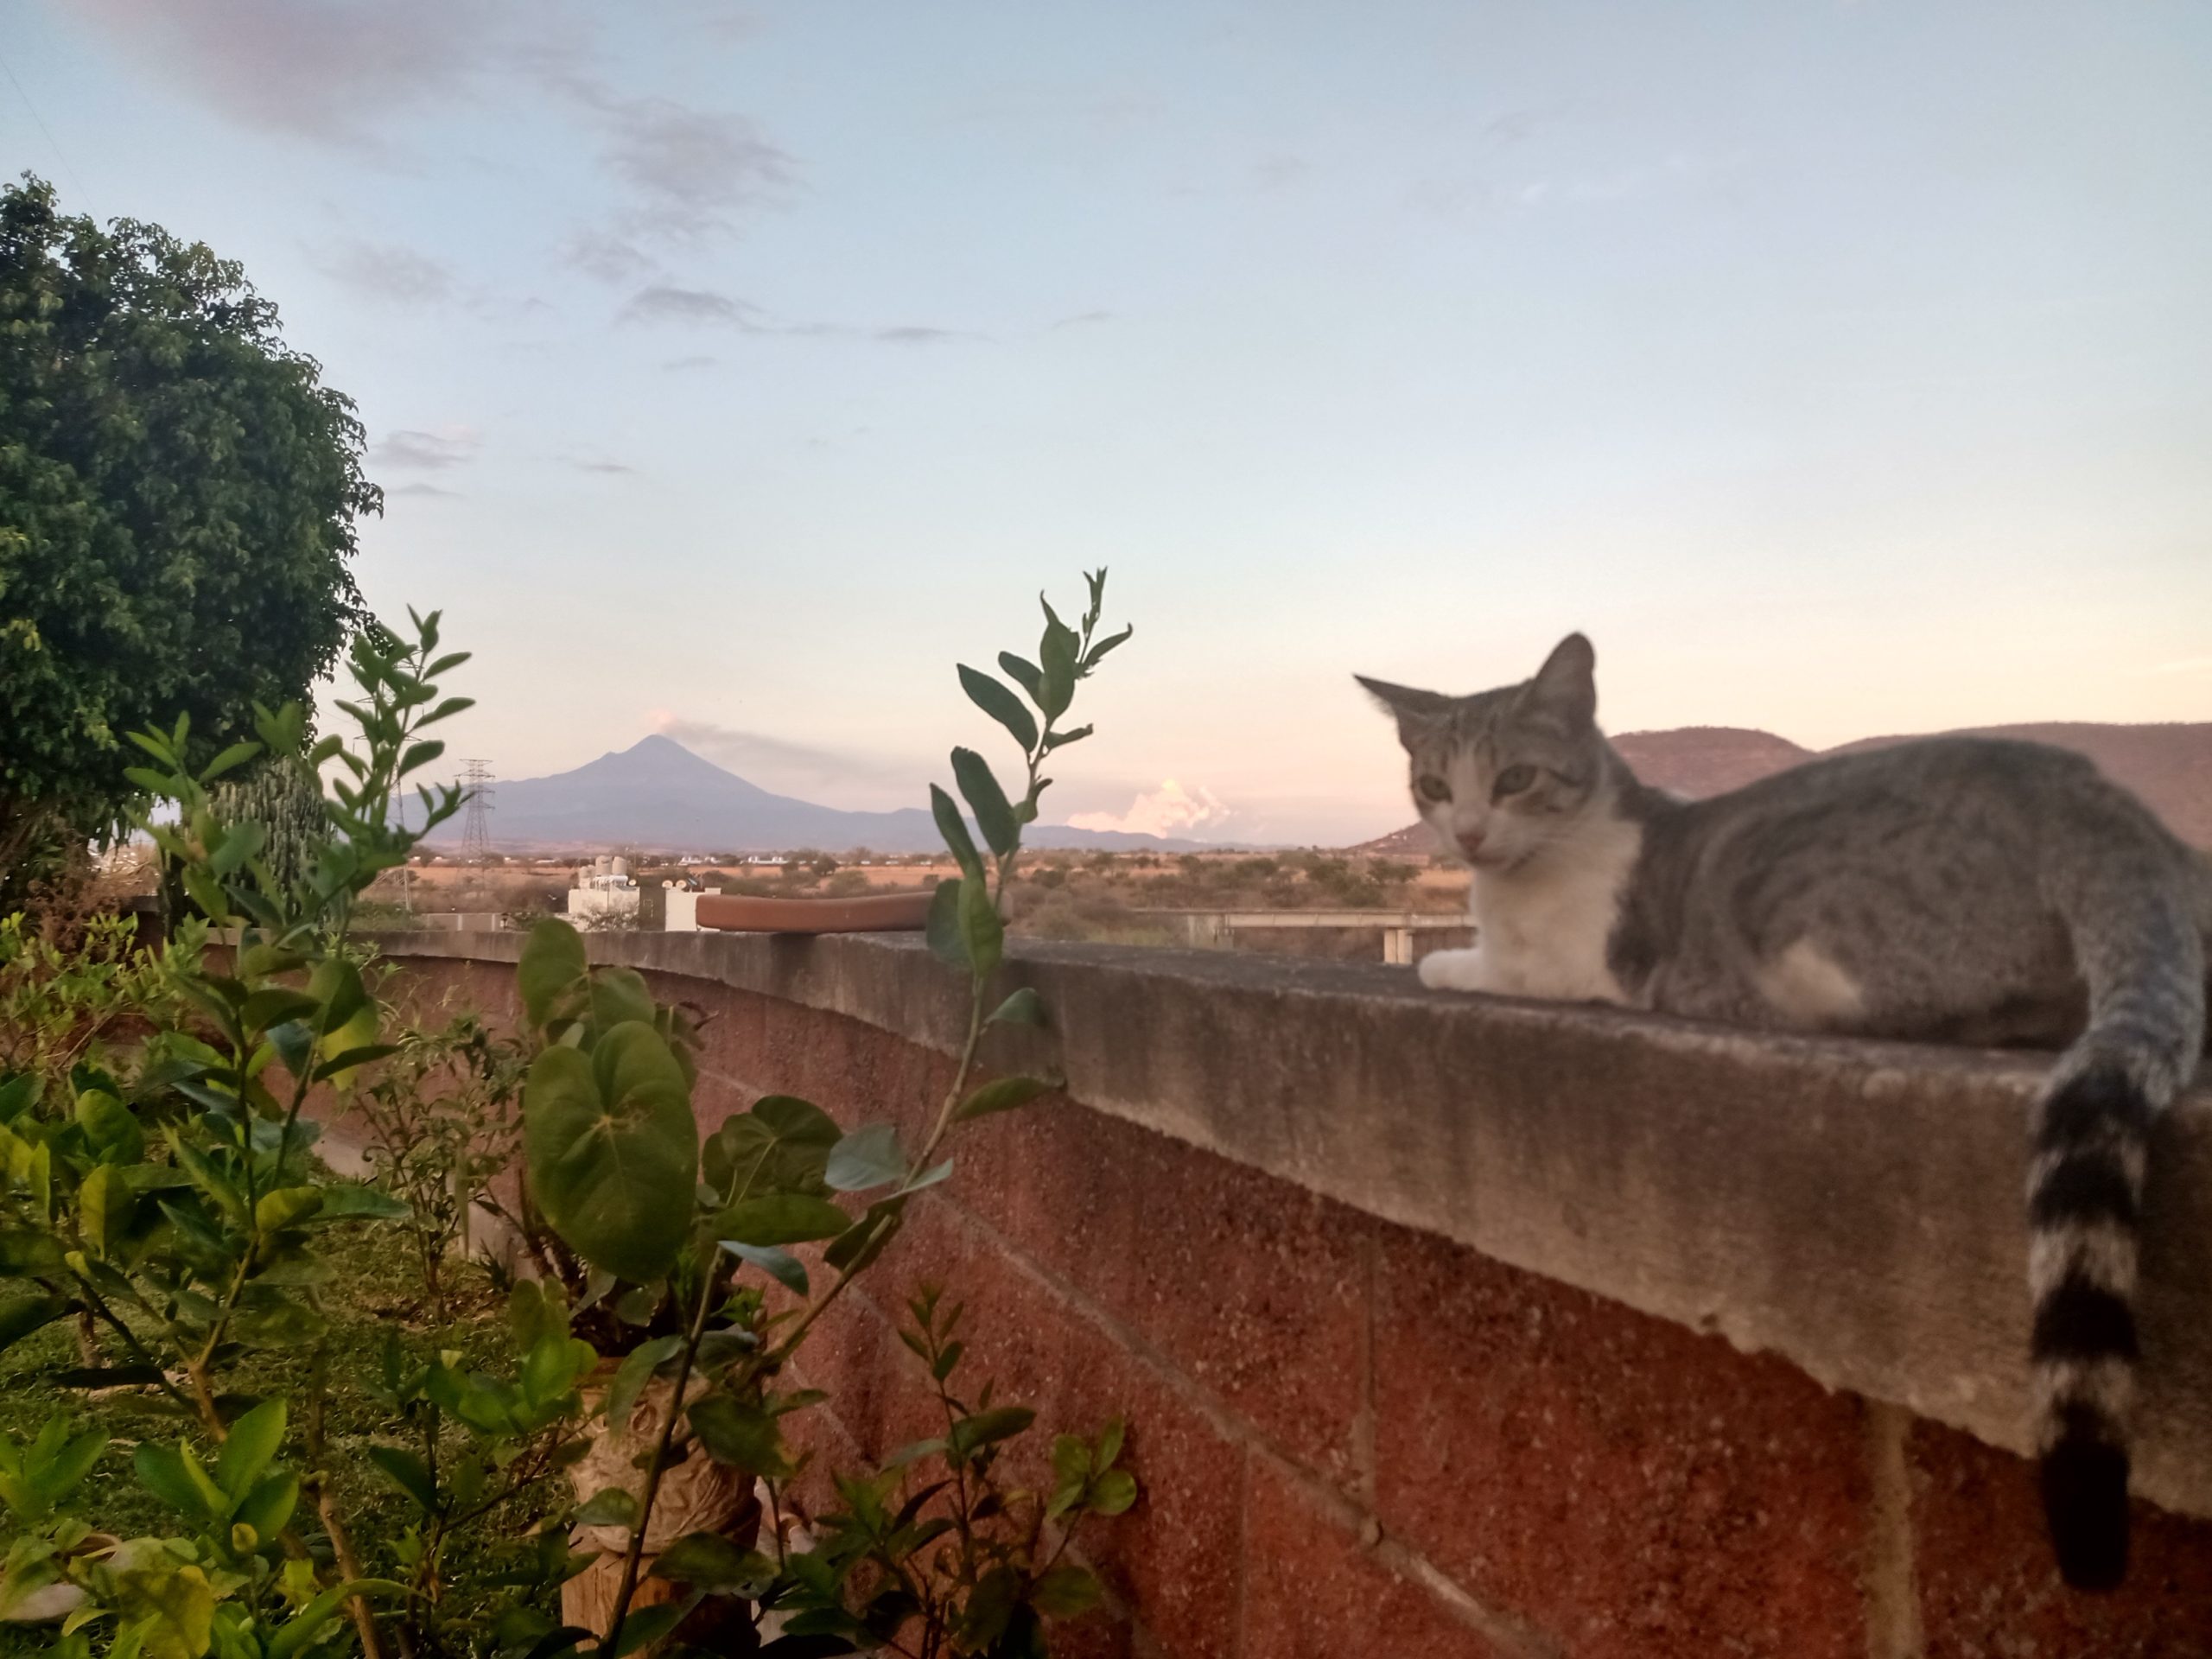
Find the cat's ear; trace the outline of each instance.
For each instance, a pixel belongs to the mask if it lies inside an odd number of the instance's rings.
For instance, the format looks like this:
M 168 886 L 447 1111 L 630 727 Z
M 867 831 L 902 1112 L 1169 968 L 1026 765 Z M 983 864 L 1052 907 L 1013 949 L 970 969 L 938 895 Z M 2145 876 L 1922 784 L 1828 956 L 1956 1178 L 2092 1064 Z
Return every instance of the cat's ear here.
M 1454 700 L 1442 694 L 1403 686 L 1356 674 L 1353 678 L 1387 710 L 1401 717 L 1426 718 L 1444 713 Z
M 1525 710 L 1546 714 L 1563 721 L 1570 731 L 1580 731 L 1594 722 L 1597 699 L 1594 681 L 1594 649 L 1586 636 L 1575 632 L 1561 640 L 1523 690 L 1520 703 Z
M 1443 695 L 1357 675 L 1353 677 L 1384 709 L 1396 718 L 1402 741 L 1412 747 L 1415 729 L 1433 721 L 1446 712 L 1454 700 Z

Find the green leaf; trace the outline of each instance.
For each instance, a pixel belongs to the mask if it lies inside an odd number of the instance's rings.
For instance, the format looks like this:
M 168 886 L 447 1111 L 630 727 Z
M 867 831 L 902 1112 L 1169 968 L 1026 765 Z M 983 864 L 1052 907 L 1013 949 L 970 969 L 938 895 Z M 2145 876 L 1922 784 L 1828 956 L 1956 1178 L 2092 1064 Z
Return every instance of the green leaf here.
M 998 658 L 1001 667 L 1041 707 L 1042 676 L 1036 665 L 1013 653 L 1001 652 Z
M 259 1482 L 247 1493 L 236 1513 L 235 1521 L 252 1529 L 261 1548 L 273 1544 L 289 1522 L 301 1494 L 298 1477 L 288 1471 L 281 1471 Z
M 79 1234 L 91 1254 L 103 1260 L 110 1254 L 111 1243 L 121 1230 L 135 1201 L 117 1166 L 103 1164 L 92 1170 L 80 1184 L 77 1196 Z
M 966 971 L 971 968 L 959 926 L 959 906 L 964 878 L 941 881 L 933 891 L 925 925 L 925 940 L 931 953 L 951 966 Z
M 1012 690 L 995 677 L 961 664 L 958 667 L 959 679 L 970 700 L 1002 726 L 1027 753 L 1037 747 L 1039 731 L 1033 717 Z
M 587 1526 L 610 1526 L 629 1528 L 634 1525 L 638 1502 L 634 1495 L 621 1487 L 607 1487 L 594 1494 L 576 1510 L 574 1518 L 577 1524 Z
M 232 744 L 216 755 L 200 773 L 200 781 L 203 784 L 211 782 L 261 753 L 262 746 L 257 742 L 248 741 Z
M 636 1402 L 655 1369 L 674 1357 L 683 1347 L 683 1338 L 673 1333 L 643 1343 L 625 1356 L 607 1392 L 604 1406 L 606 1422 L 613 1427 L 626 1422 Z
M 791 1473 L 791 1465 L 783 1452 L 775 1415 L 725 1394 L 710 1394 L 692 1402 L 687 1415 L 695 1436 L 715 1460 L 759 1476 L 777 1479 Z
M 694 1532 L 678 1539 L 658 1555 L 651 1573 L 706 1593 L 758 1595 L 777 1575 L 775 1565 L 759 1551 L 742 1549 L 729 1538 L 710 1532 Z
M 1017 1109 L 1052 1090 L 1052 1085 L 1045 1080 L 1024 1076 L 1000 1078 L 975 1089 L 963 1100 L 955 1114 L 956 1121 L 964 1121 Z
M 714 1235 L 722 1241 L 752 1246 L 771 1246 L 831 1238 L 845 1231 L 852 1218 L 838 1206 L 826 1199 L 798 1194 L 772 1194 L 741 1201 L 719 1213 L 713 1221 Z
M 335 1052 L 315 1069 L 312 1080 L 318 1083 L 330 1080 L 349 1071 L 399 1052 L 402 1045 L 385 1043 L 372 1043 Z
M 1047 1572 L 1036 1581 L 1030 1592 L 1030 1605 L 1045 1617 L 1059 1618 L 1076 1618 L 1099 1605 L 1103 1592 L 1097 1579 L 1085 1567 L 1064 1564 Z
M 1012 806 L 983 757 L 973 750 L 957 747 L 951 751 L 951 761 L 957 780 L 992 852 L 1001 858 L 1015 850 L 1020 842 L 1020 826 Z
M 1052 1461 L 1055 1477 L 1063 1484 L 1080 1484 L 1088 1480 L 1092 1470 L 1091 1448 L 1080 1436 L 1063 1433 L 1054 1438 Z
M 346 1220 L 397 1220 L 411 1215 L 410 1205 L 379 1188 L 358 1182 L 334 1182 L 316 1189 L 321 1203 L 308 1218 L 318 1224 Z
M 866 1126 L 842 1138 L 830 1154 L 824 1173 L 825 1182 L 835 1191 L 861 1192 L 897 1182 L 906 1174 L 906 1163 L 898 1144 L 896 1128 L 885 1122 Z M 777 1243 L 780 1240 L 748 1240 L 758 1243 Z
M 637 1608 L 627 1615 L 612 1659 L 618 1659 L 658 1641 L 673 1630 L 690 1610 L 683 1602 L 658 1604 Z
M 1035 1411 L 1027 1407 L 1002 1407 L 988 1409 L 955 1421 L 948 1434 L 948 1453 L 954 1462 L 962 1461 L 984 1446 L 994 1444 L 1025 1432 L 1034 1421 Z
M 595 1030 L 605 1033 L 619 1024 L 633 1020 L 651 1025 L 655 1022 L 656 1003 L 641 975 L 629 968 L 615 967 L 603 969 L 590 977 L 590 1016 Z
M 637 1283 L 659 1279 L 671 1268 L 690 1230 L 697 1177 L 697 1135 L 683 1073 L 663 1039 L 647 1024 L 628 1021 L 604 1033 L 590 1056 L 569 1047 L 548 1048 L 531 1066 L 524 1087 L 524 1154 L 531 1189 L 550 1225 L 588 1262 Z
M 282 1397 L 267 1400 L 233 1423 L 219 1452 L 215 1473 L 218 1482 L 233 1500 L 240 1498 L 260 1478 L 281 1446 L 286 1423 L 286 1404 Z
M 1010 994 L 988 1017 L 987 1024 L 1017 1025 L 1041 1027 L 1046 1024 L 1044 1005 L 1038 992 L 1033 987 L 1021 987 Z
M 279 1350 L 299 1348 L 321 1338 L 327 1329 L 327 1321 L 321 1314 L 297 1302 L 285 1301 L 244 1311 L 234 1319 L 232 1329 L 237 1339 L 249 1347 Z
M 47 1462 L 37 1476 L 41 1497 L 49 1503 L 59 1503 L 77 1487 L 111 1444 L 106 1435 L 94 1429 L 67 1441 Z
M 321 1209 L 324 1195 L 319 1188 L 303 1185 L 280 1189 L 265 1193 L 257 1201 L 255 1212 L 256 1225 L 265 1235 L 297 1224 L 315 1216 Z
M 444 753 L 446 746 L 442 740 L 429 739 L 411 743 L 402 756 L 395 776 L 403 777 L 436 760 Z
M 201 1470 L 194 1479 L 198 1465 L 186 1448 L 144 1441 L 133 1452 L 133 1469 L 140 1484 L 155 1497 L 187 1516 L 204 1519 L 220 1518 L 228 1505 Z
M 289 1020 L 311 1019 L 323 1014 L 323 1003 L 316 997 L 282 987 L 271 987 L 252 993 L 246 999 L 240 1011 L 240 1019 L 249 1032 L 263 1032 Z
M 1103 657 L 1133 637 L 1134 628 L 1131 625 L 1123 628 L 1119 633 L 1095 641 L 1081 664 L 1082 671 L 1087 675 Z
M 0 1274 L 22 1276 L 59 1270 L 64 1263 L 61 1245 L 48 1232 L 29 1229 L 0 1230 Z
M 771 1246 L 757 1246 L 734 1240 L 722 1240 L 723 1247 L 748 1264 L 760 1268 L 799 1296 L 805 1297 L 810 1294 L 809 1279 L 804 1264 L 783 1249 Z
M 965 876 L 980 883 L 984 874 L 982 860 L 966 823 L 955 801 L 940 785 L 931 785 L 931 810 L 941 834 Z
M 122 1164 L 136 1163 L 143 1154 L 144 1136 L 134 1114 L 114 1095 L 101 1088 L 79 1092 L 76 1101 L 74 1116 L 90 1143 L 101 1153 L 104 1161 Z
M 1112 1469 L 1099 1476 L 1094 1484 L 1087 1506 L 1091 1512 L 1103 1516 L 1112 1516 L 1123 1513 L 1134 1503 L 1138 1494 L 1137 1484 L 1133 1476 L 1124 1470 Z
M 550 918 L 534 925 L 528 937 L 518 967 L 518 984 L 531 1025 L 538 1029 L 570 1012 L 569 1006 L 588 972 L 588 958 L 582 937 L 571 925 Z
M 365 1455 L 427 1516 L 437 1514 L 439 1505 L 435 1484 L 428 1465 L 421 1456 L 404 1449 L 370 1444 L 363 1448 Z
M 728 1119 L 709 1140 L 702 1153 L 702 1169 L 704 1180 L 718 1195 L 756 1190 L 806 1191 L 817 1186 L 829 1152 L 842 1134 L 834 1121 L 810 1103 L 793 1096 L 772 1095 L 758 1101 L 750 1111 Z
M 985 979 L 995 971 L 1002 957 L 1004 927 L 987 882 L 979 875 L 961 880 L 958 899 L 958 920 L 960 935 L 971 972 L 979 979 Z
M 1070 705 L 1079 671 L 1077 653 L 1080 643 L 1077 635 L 1052 615 L 1047 606 L 1047 626 L 1040 643 L 1040 683 L 1038 704 L 1049 721 L 1056 720 Z
M 895 1193 L 874 1204 L 860 1220 L 827 1247 L 823 1257 L 825 1266 L 849 1275 L 857 1273 L 878 1257 L 903 1224 L 903 1211 L 908 1200 L 906 1194 Z
M 294 1659 L 321 1635 L 326 1626 L 340 1617 L 346 1604 L 356 1597 L 377 1596 L 397 1599 L 409 1594 L 406 1586 L 390 1580 L 365 1579 L 346 1580 L 321 1592 L 268 1637 L 265 1649 L 268 1659 Z

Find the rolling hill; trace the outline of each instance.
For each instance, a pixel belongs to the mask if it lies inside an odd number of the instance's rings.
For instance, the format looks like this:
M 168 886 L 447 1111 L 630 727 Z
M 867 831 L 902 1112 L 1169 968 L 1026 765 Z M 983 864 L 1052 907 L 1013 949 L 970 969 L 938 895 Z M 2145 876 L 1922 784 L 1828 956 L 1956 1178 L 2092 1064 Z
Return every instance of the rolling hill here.
M 2051 722 L 1979 728 L 1948 735 L 1980 735 L 2039 742 L 2078 752 L 2094 761 L 2106 775 L 2139 795 L 2177 835 L 2197 847 L 2212 849 L 2212 722 L 2133 725 Z M 1612 742 L 1644 782 L 1698 799 L 1721 793 L 1827 753 L 1840 753 L 1887 747 L 1914 740 L 1905 736 L 1873 736 L 1824 751 L 1812 751 L 1764 730 L 1728 728 L 1688 728 L 1619 735 Z M 1429 833 L 1415 823 L 1357 849 L 1404 855 L 1431 851 Z
M 665 736 L 654 735 L 569 771 L 548 777 L 498 783 L 489 823 L 493 845 L 506 851 L 598 849 L 623 846 L 667 852 L 764 851 L 811 848 L 834 852 L 864 847 L 887 853 L 933 852 L 944 845 L 931 813 L 918 807 L 886 811 L 847 811 L 772 793 L 707 760 Z M 1037 847 L 1163 851 L 1190 850 L 1199 844 L 1142 835 L 1033 825 L 1024 840 Z M 450 824 L 439 839 L 449 846 L 459 836 Z

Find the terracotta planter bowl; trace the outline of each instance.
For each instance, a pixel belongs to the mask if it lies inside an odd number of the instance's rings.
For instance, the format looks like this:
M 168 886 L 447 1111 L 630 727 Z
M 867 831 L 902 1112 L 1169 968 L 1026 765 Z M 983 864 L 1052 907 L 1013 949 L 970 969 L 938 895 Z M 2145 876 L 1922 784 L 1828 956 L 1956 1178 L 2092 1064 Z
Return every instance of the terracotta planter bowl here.
M 702 893 L 696 906 L 696 921 L 702 930 L 800 933 L 918 931 L 925 926 L 932 894 L 925 892 L 886 893 L 845 899 L 757 897 L 730 894 Z

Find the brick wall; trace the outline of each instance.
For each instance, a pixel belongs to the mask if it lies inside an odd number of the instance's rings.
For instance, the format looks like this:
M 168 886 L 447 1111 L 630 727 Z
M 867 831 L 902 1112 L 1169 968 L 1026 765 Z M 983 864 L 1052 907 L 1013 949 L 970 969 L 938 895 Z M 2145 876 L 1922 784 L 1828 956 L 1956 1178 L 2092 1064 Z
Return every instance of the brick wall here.
M 2136 1568 L 2123 1592 L 2098 1599 L 2068 1593 L 2051 1573 L 2028 1466 L 1964 1433 L 1816 1382 L 1796 1366 L 1374 1215 L 1074 1099 L 1056 1097 L 962 1132 L 954 1179 L 927 1198 L 876 1271 L 828 1317 L 806 1351 L 807 1376 L 835 1395 L 810 1432 L 825 1455 L 869 1456 L 938 1430 L 916 1362 L 894 1336 L 905 1297 L 929 1281 L 966 1305 L 970 1372 L 1037 1408 L 1046 1433 L 1125 1414 L 1143 1501 L 1087 1542 L 1113 1605 L 1064 1637 L 1071 1654 L 1211 1659 L 2127 1659 L 2212 1656 L 2212 1524 L 2139 1505 Z M 655 971 L 655 993 L 708 1014 L 698 1109 L 706 1127 L 768 1091 L 804 1095 L 848 1124 L 890 1118 L 912 1143 L 944 1087 L 951 1064 L 937 1048 L 861 1018 L 696 975 Z M 417 957 L 404 961 L 409 991 L 512 1013 L 511 966 Z

